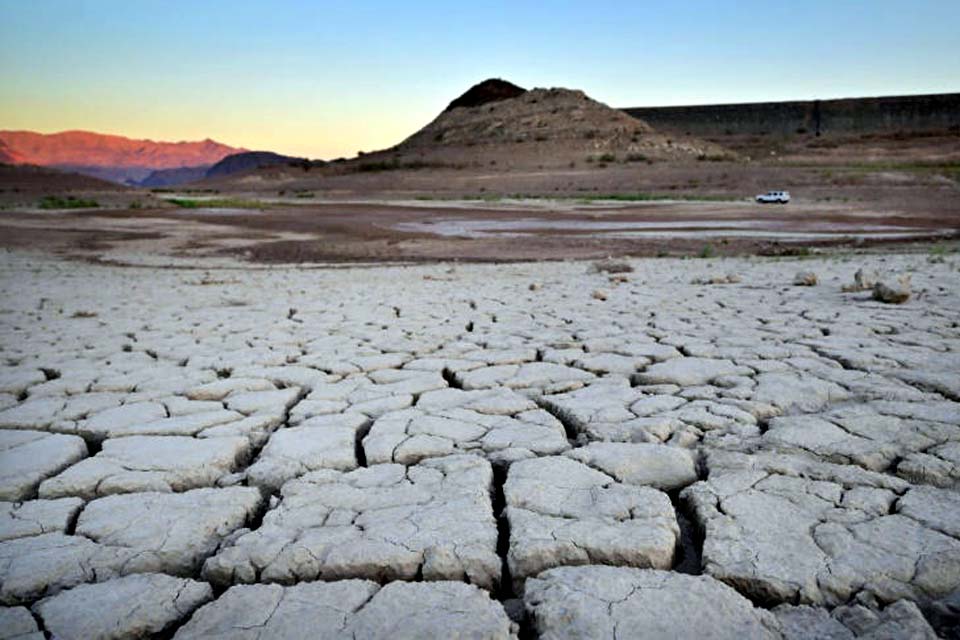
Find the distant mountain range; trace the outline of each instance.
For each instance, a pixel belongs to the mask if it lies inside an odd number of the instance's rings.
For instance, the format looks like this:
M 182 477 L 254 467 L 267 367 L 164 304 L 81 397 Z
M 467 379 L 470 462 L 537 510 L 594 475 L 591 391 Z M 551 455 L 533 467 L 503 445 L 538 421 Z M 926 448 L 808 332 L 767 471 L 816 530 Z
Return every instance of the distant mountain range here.
M 53 134 L 43 134 L 27 131 L 0 131 L 0 163 L 36 165 L 74 172 L 128 185 L 157 187 L 172 186 L 202 179 L 208 175 L 220 176 L 268 165 L 303 161 L 299 159 L 269 152 L 253 151 L 230 146 L 209 139 L 195 142 L 161 142 L 132 139 L 120 136 L 81 131 L 70 131 Z
M 49 167 L 133 186 L 166 187 L 201 180 L 209 175 L 222 176 L 259 167 L 304 160 L 266 151 L 248 151 L 240 147 L 232 147 L 209 139 L 196 142 L 156 142 L 152 140 L 140 140 L 87 131 L 65 131 L 61 133 L 46 134 L 29 131 L 0 131 L 0 163 Z
M 228 155 L 245 151 L 245 149 L 228 146 L 209 139 L 197 142 L 157 142 L 150 140 L 136 140 L 120 136 L 81 131 L 69 131 L 53 134 L 43 134 L 27 131 L 0 131 L 0 149 L 7 158 L 0 161 L 15 164 L 30 164 L 72 171 L 124 184 L 136 184 L 157 169 L 162 169 L 214 164 Z

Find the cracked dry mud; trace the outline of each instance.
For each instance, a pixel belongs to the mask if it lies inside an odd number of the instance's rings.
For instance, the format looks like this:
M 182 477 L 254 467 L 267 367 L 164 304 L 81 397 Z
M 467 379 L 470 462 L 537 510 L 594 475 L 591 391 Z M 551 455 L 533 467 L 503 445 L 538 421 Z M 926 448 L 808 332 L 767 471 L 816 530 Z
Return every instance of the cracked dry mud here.
M 633 272 L 613 279 L 581 263 L 504 265 L 320 268 L 174 263 L 171 268 L 89 265 L 34 254 L 2 253 L 0 262 L 0 638 L 590 637 L 929 638 L 960 635 L 960 280 L 956 264 L 915 255 L 828 256 L 809 260 L 637 260 Z M 902 305 L 885 304 L 848 285 L 859 267 L 886 277 L 911 272 L 914 296 Z M 817 275 L 814 286 L 792 286 L 799 268 Z

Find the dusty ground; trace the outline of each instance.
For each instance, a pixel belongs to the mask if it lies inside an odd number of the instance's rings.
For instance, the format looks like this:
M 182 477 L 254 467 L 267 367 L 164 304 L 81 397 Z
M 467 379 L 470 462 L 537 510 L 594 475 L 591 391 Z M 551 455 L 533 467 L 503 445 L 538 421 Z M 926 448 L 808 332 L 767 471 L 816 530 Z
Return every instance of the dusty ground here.
M 739 155 L 739 161 L 630 161 L 624 156 L 613 160 L 575 161 L 569 166 L 537 165 L 536 145 L 497 146 L 516 167 L 505 161 L 476 165 L 476 153 L 444 147 L 440 150 L 453 155 L 445 166 L 362 171 L 366 158 L 314 168 L 274 167 L 173 191 L 100 188 L 76 178 L 58 177 L 36 171 L 0 170 L 0 243 L 8 247 L 42 247 L 87 257 L 107 257 L 103 253 L 232 254 L 263 262 L 475 260 L 538 260 L 623 255 L 639 256 L 802 252 L 826 245 L 901 243 L 925 234 L 935 241 L 960 231 L 960 164 L 955 135 L 915 135 L 894 134 L 835 138 L 732 137 L 725 143 Z M 95 201 L 97 208 L 57 211 L 37 208 L 49 195 L 70 195 Z M 795 200 L 785 207 L 755 205 L 753 195 L 771 189 L 789 189 Z M 210 209 L 181 209 L 167 201 L 184 198 L 201 208 L 205 200 L 220 200 Z
M 3 250 L 0 264 L 0 636 L 91 638 L 154 635 L 179 638 L 421 637 L 622 637 L 640 629 L 648 637 L 784 638 L 955 637 L 960 609 L 960 326 L 960 262 L 954 254 L 838 254 L 809 258 L 637 259 L 625 273 L 600 273 L 585 262 L 319 268 L 249 264 L 226 257 L 152 255 L 167 268 L 118 266 L 84 263 L 33 251 Z M 909 273 L 913 296 L 901 306 L 873 301 L 869 290 L 844 292 L 859 268 L 886 281 Z M 122 214 L 104 219 L 128 230 L 144 221 Z M 816 286 L 793 286 L 798 270 L 816 274 Z M 171 222 L 191 238 L 208 223 Z M 131 238 L 115 242 L 120 248 L 156 241 Z M 55 216 L 63 228 L 87 219 Z
M 282 197 L 235 200 L 240 209 L 214 195 L 192 195 L 198 208 L 115 209 L 0 212 L 0 246 L 11 248 L 41 248 L 88 259 L 117 261 L 121 255 L 182 256 L 237 255 L 256 262 L 405 261 L 444 260 L 486 261 L 549 260 L 627 255 L 797 254 L 819 247 L 951 241 L 960 229 L 960 222 L 940 215 L 878 211 L 858 203 L 817 203 L 802 200 L 783 206 L 731 201 L 719 202 L 676 201 L 632 202 L 575 199 L 417 200 L 300 200 Z

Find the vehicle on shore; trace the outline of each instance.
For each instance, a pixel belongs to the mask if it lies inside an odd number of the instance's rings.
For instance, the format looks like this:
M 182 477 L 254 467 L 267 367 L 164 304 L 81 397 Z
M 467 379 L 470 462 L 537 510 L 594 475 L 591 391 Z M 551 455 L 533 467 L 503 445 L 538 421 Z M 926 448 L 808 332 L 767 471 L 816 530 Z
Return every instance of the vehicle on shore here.
M 763 194 L 758 194 L 755 199 L 759 203 L 770 203 L 785 204 L 789 202 L 791 198 L 790 193 L 786 191 L 769 191 Z

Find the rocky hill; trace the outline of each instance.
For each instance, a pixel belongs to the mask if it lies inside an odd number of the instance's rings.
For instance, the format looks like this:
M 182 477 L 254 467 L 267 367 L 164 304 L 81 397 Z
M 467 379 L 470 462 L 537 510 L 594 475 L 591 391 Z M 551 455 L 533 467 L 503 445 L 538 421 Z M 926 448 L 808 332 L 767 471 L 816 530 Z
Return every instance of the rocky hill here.
M 211 178 L 224 176 L 259 168 L 294 163 L 302 163 L 307 159 L 288 156 L 266 151 L 252 151 L 231 155 L 226 157 L 208 169 L 205 177 Z
M 501 80 L 487 80 L 473 87 L 454 101 L 433 121 L 395 147 L 361 159 L 370 162 L 390 158 L 399 163 L 421 163 L 444 165 L 557 166 L 586 161 L 640 161 L 648 159 L 693 159 L 704 156 L 719 156 L 727 153 L 719 145 L 687 136 L 663 135 L 645 122 L 590 98 L 582 91 L 559 88 L 526 90 Z
M 10 157 L 12 162 L 65 169 L 120 183 L 136 183 L 145 178 L 154 170 L 205 165 L 210 166 L 227 156 L 244 150 L 219 143 L 209 139 L 196 142 L 158 142 L 83 131 L 70 131 L 53 134 L 43 134 L 27 131 L 0 131 L 0 150 Z
M 159 169 L 152 172 L 137 184 L 142 187 L 170 187 L 193 182 L 204 178 L 211 165 L 203 165 L 194 167 L 183 167 L 168 169 Z
M 198 166 L 156 170 L 139 182 L 139 186 L 148 187 L 169 187 L 198 181 L 207 178 L 221 178 L 270 166 L 304 163 L 307 159 L 288 156 L 266 151 L 251 151 L 229 155 L 215 164 Z

